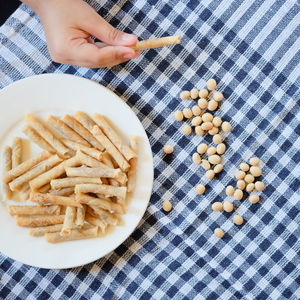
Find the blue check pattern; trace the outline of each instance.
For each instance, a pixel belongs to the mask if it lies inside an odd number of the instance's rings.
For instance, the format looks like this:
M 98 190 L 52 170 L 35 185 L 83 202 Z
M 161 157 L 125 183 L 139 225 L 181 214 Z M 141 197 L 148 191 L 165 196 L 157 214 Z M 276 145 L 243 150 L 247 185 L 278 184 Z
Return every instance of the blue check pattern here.
M 27 76 L 44 73 L 67 73 L 88 78 L 106 86 L 124 99 L 137 115 L 147 132 L 154 156 L 155 178 L 153 192 L 146 214 L 133 234 L 113 252 L 93 263 L 79 268 L 58 271 L 29 267 L 0 254 L 0 299 L 238 299 L 300 299 L 300 198 L 299 194 L 300 126 L 299 100 L 300 82 L 300 2 L 295 0 L 213 1 L 143 0 L 96 1 L 92 0 L 90 4 L 115 27 L 136 34 L 141 40 L 180 33 L 184 36 L 180 45 L 145 51 L 141 57 L 125 64 L 109 69 L 95 70 L 53 63 L 49 56 L 42 27 L 37 16 L 23 4 L 0 29 L 0 88 Z M 225 99 L 217 114 L 232 124 L 232 131 L 229 135 L 224 167 L 219 180 L 206 181 L 203 170 L 192 164 L 191 156 L 202 139 L 198 136 L 184 136 L 181 132 L 181 123 L 174 121 L 173 112 L 192 103 L 180 101 L 178 95 L 182 89 L 203 88 L 209 77 L 214 77 L 218 83 L 218 89 L 224 93 Z M 239 164 L 255 155 L 263 161 L 263 176 L 266 188 L 259 204 L 252 205 L 246 200 L 238 204 L 238 210 L 245 220 L 244 225 L 239 228 L 232 223 L 232 214 L 211 212 L 211 203 L 225 200 L 225 186 L 234 183 L 233 178 Z M 162 153 L 164 143 L 176 144 L 174 155 L 165 158 Z M 200 182 L 208 185 L 205 196 L 196 195 L 194 188 Z M 168 215 L 161 210 L 163 200 L 171 200 L 174 208 Z M 215 227 L 221 227 L 225 232 L 224 239 L 218 239 L 212 234 Z

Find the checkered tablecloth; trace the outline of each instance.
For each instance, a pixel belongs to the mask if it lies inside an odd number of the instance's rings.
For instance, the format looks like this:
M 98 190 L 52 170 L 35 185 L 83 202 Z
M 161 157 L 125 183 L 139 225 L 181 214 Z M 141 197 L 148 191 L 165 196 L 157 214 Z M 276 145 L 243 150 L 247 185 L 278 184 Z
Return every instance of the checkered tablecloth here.
M 137 59 L 116 68 L 95 70 L 53 63 L 49 56 L 42 27 L 37 16 L 23 4 L 0 29 L 0 88 L 27 76 L 44 73 L 65 73 L 78 75 L 99 82 L 121 96 L 134 111 L 147 131 L 154 156 L 155 180 L 151 200 L 145 215 L 134 233 L 112 253 L 93 263 L 79 268 L 59 271 L 33 268 L 10 259 L 0 254 L 0 299 L 219 299 L 300 299 L 300 229 L 299 163 L 300 157 L 299 93 L 300 89 L 300 3 L 295 0 L 228 0 L 224 1 L 134 0 L 88 2 L 113 25 L 128 32 L 134 32 L 141 40 L 180 33 L 184 36 L 180 45 L 146 51 Z M 224 170 L 218 180 L 206 181 L 202 168 L 192 164 L 191 155 L 203 138 L 198 136 L 184 136 L 181 132 L 181 123 L 174 121 L 173 112 L 193 103 L 180 101 L 178 95 L 181 89 L 202 88 L 210 76 L 218 80 L 218 89 L 226 95 L 222 107 L 217 114 L 232 124 L 232 131 L 228 136 L 228 149 L 225 155 Z M 223 188 L 233 181 L 238 164 L 254 155 L 260 157 L 263 163 L 263 178 L 266 187 L 259 204 L 251 205 L 247 200 L 237 204 L 239 211 L 246 223 L 239 228 L 232 223 L 232 214 L 212 212 L 211 203 L 227 199 Z M 175 144 L 175 154 L 169 158 L 163 158 L 162 148 L 165 143 Z M 208 185 L 204 196 L 196 195 L 194 188 L 199 181 Z M 173 209 L 167 216 L 161 209 L 163 199 L 173 202 Z M 215 227 L 222 227 L 226 233 L 223 239 L 218 239 L 212 234 Z

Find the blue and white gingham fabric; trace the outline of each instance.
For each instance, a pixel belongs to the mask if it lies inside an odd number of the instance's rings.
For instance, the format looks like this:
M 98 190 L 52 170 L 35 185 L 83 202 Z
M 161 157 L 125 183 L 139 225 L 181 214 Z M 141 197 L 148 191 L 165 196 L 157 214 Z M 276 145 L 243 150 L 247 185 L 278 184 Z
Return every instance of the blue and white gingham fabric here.
M 113 25 L 128 32 L 134 32 L 141 40 L 180 33 L 184 36 L 180 45 L 146 51 L 139 58 L 115 68 L 94 70 L 53 63 L 49 56 L 42 27 L 37 16 L 23 4 L 0 29 L 0 88 L 27 76 L 44 73 L 65 73 L 83 76 L 106 86 L 122 97 L 139 117 L 148 134 L 154 155 L 155 178 L 153 192 L 147 212 L 131 237 L 109 255 L 93 263 L 79 268 L 59 271 L 33 268 L 10 259 L 0 254 L 0 299 L 237 299 L 300 299 L 300 229 L 299 163 L 300 157 L 299 93 L 300 89 L 300 3 L 295 0 L 230 0 L 222 1 L 134 0 L 94 1 L 89 3 Z M 181 89 L 202 88 L 210 76 L 218 80 L 218 88 L 225 96 L 219 115 L 232 124 L 232 131 L 228 136 L 228 149 L 225 155 L 224 170 L 218 180 L 206 182 L 203 169 L 192 164 L 191 156 L 202 139 L 198 136 L 184 136 L 181 132 L 181 123 L 174 121 L 173 112 L 193 103 L 180 101 L 178 96 Z M 233 177 L 240 162 L 247 160 L 254 155 L 260 157 L 263 163 L 263 178 L 266 187 L 259 204 L 252 205 L 247 201 L 240 202 L 238 210 L 245 220 L 244 225 L 239 228 L 232 223 L 232 214 L 211 212 L 211 202 L 225 200 L 225 186 L 234 182 Z M 174 156 L 164 159 L 162 153 L 164 143 L 176 144 Z M 194 186 L 200 182 L 207 184 L 205 196 L 195 195 Z M 163 200 L 171 200 L 174 208 L 167 216 L 161 209 Z M 226 233 L 223 239 L 218 239 L 212 234 L 215 227 L 222 227 Z

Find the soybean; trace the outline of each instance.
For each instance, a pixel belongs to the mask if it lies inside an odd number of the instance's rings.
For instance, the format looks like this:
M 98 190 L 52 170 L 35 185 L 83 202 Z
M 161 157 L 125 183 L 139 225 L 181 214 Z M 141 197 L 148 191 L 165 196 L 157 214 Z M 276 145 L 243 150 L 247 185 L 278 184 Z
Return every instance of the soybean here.
M 220 130 L 216 127 L 213 127 L 212 129 L 208 131 L 209 134 L 213 136 L 217 134 L 219 131 Z
M 244 180 L 238 180 L 237 183 L 237 188 L 241 190 L 244 190 L 246 186 L 246 184 Z
M 222 130 L 225 132 L 230 132 L 231 130 L 231 126 L 229 122 L 225 121 L 226 122 L 223 122 L 222 126 Z
M 234 193 L 234 198 L 237 200 L 241 200 L 243 197 L 243 191 L 239 189 L 236 189 Z
M 217 148 L 217 153 L 221 155 L 225 153 L 226 147 L 224 143 L 220 143 L 222 144 L 217 145 L 216 150 Z
M 188 135 L 190 135 L 192 131 L 192 130 L 191 126 L 190 126 L 186 124 L 187 125 L 184 125 L 182 129 L 183 133 L 183 134 Z
M 257 195 L 250 195 L 249 197 L 249 201 L 253 204 L 255 204 L 259 202 L 259 196 Z
M 223 204 L 220 202 L 216 202 L 212 204 L 212 210 L 215 211 L 221 211 L 223 208 Z
M 214 155 L 217 151 L 216 147 L 211 146 L 211 148 L 210 146 L 207 150 L 207 153 L 209 156 Z
M 244 179 L 246 183 L 253 183 L 254 181 L 254 176 L 250 174 L 247 174 L 244 178 Z
M 218 102 L 222 101 L 223 99 L 223 94 L 220 92 L 215 92 L 213 95 L 213 99 Z
M 200 154 L 202 154 L 206 153 L 206 152 L 208 148 L 207 144 L 203 143 L 202 143 L 200 144 L 199 144 L 197 148 L 197 152 Z
M 219 238 L 223 238 L 224 234 L 223 230 L 220 228 L 216 228 L 214 231 L 215 236 Z
M 241 180 L 245 178 L 246 174 L 244 171 L 239 171 L 235 174 L 237 175 L 235 176 L 237 180 Z
M 243 220 L 242 216 L 238 215 L 235 215 L 233 218 L 234 223 L 237 225 L 242 225 L 244 220 Z
M 206 84 L 208 89 L 211 90 L 211 91 L 216 89 L 216 85 L 217 85 L 216 81 L 212 78 L 208 80 Z
M 202 98 L 201 97 L 198 101 L 198 106 L 202 109 L 206 109 L 208 105 L 208 103 L 206 99 Z
M 261 176 L 261 169 L 257 166 L 251 166 L 250 168 L 250 172 L 254 177 L 258 177 Z
M 201 158 L 199 154 L 195 152 L 192 156 L 192 159 L 195 164 L 200 164 L 201 162 Z
M 205 170 L 210 170 L 210 166 L 211 167 L 209 162 L 207 160 L 203 159 L 201 165 Z
M 188 100 L 190 97 L 190 92 L 188 91 L 182 91 L 180 94 L 180 98 L 183 100 Z
M 252 192 L 253 191 L 255 187 L 254 183 L 248 183 L 246 187 L 246 191 L 248 192 Z
M 175 148 L 171 145 L 167 144 L 163 147 L 163 151 L 167 154 L 169 154 L 173 153 L 174 149 Z
M 218 164 L 214 167 L 214 171 L 216 174 L 221 172 L 223 169 L 223 165 L 222 164 Z
M 163 210 L 167 212 L 171 211 L 172 207 L 172 203 L 168 200 L 165 200 L 163 203 Z
M 208 161 L 212 164 L 215 165 L 220 164 L 221 160 L 221 157 L 218 155 L 212 155 L 208 157 Z
M 188 108 L 184 108 L 183 111 L 183 113 L 184 117 L 188 119 L 192 117 L 193 115 L 192 110 Z
M 241 163 L 240 165 L 240 169 L 245 172 L 247 172 L 249 169 L 249 165 L 246 163 Z
M 208 103 L 208 108 L 207 106 L 208 110 L 213 111 L 215 111 L 216 110 L 218 106 L 218 102 L 214 100 L 210 100 Z
M 201 89 L 199 92 L 199 97 L 202 98 L 207 98 L 208 94 L 208 91 L 205 89 Z
M 228 187 L 227 185 L 225 192 L 226 190 L 226 195 L 229 196 L 233 196 L 234 194 L 234 190 L 233 186 L 229 185 Z
M 257 157 L 252 157 L 250 160 L 250 165 L 254 166 L 258 166 L 260 162 L 260 159 Z
M 232 212 L 234 207 L 232 202 L 226 201 L 224 201 L 223 207 L 224 211 L 228 212 Z
M 264 183 L 262 181 L 259 181 L 255 182 L 255 189 L 258 191 L 263 191 L 264 189 Z
M 219 117 L 217 116 L 213 118 L 213 122 L 212 120 L 214 126 L 216 127 L 220 127 L 222 123 L 222 119 Z
M 213 179 L 215 175 L 215 174 L 213 170 L 207 170 L 205 176 L 209 179 Z
M 211 130 L 213 128 L 213 124 L 210 122 L 204 122 L 203 124 L 202 122 L 201 128 L 206 131 Z M 203 121 L 203 118 L 202 119 Z
M 192 112 L 194 116 L 199 116 L 201 114 L 201 110 L 199 106 L 197 105 L 196 105 L 192 107 Z
M 204 134 L 204 130 L 200 127 L 202 126 L 197 126 L 196 125 L 195 130 L 196 135 L 201 136 L 205 135 Z
M 192 99 L 194 99 L 198 98 L 199 94 L 198 90 L 195 88 L 194 88 L 190 91 L 190 95 Z
M 219 144 L 223 143 L 222 142 L 222 136 L 219 134 L 215 134 L 217 135 L 214 135 L 213 139 L 213 143 L 218 145 Z
M 203 123 L 204 122 L 212 122 L 213 120 L 213 115 L 209 113 L 204 113 L 202 116 Z
M 205 186 L 201 184 L 197 184 L 196 189 L 197 194 L 201 194 L 200 195 L 204 194 L 205 190 Z
M 176 121 L 182 121 L 184 116 L 183 115 L 182 111 L 178 110 L 174 112 L 174 116 Z
M 199 116 L 195 117 L 192 119 L 192 125 L 195 126 L 199 126 L 201 124 L 202 120 L 203 119 Z

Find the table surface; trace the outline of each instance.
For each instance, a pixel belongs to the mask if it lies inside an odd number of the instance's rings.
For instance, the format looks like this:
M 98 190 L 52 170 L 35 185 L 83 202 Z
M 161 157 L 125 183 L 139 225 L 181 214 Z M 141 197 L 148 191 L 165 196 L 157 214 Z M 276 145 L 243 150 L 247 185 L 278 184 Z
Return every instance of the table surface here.
M 141 39 L 145 39 L 182 33 L 182 45 L 150 50 L 131 62 L 109 69 L 89 69 L 53 63 L 49 56 L 43 30 L 38 18 L 28 7 L 22 4 L 0 29 L 0 88 L 27 76 L 44 73 L 67 73 L 88 78 L 108 87 L 128 103 L 141 121 L 149 137 L 154 157 L 155 178 L 152 196 L 146 213 L 133 235 L 113 252 L 94 263 L 70 270 L 50 270 L 34 268 L 12 260 L 0 253 L 0 298 L 13 299 L 142 299 L 300 299 L 300 229 L 299 163 L 300 157 L 299 91 L 300 87 L 300 26 L 300 3 L 294 0 L 216 1 L 187 1 L 127 0 L 99 2 L 87 1 L 112 25 L 128 32 L 133 32 Z M 221 109 L 216 113 L 232 124 L 232 131 L 228 136 L 228 149 L 224 156 L 224 170 L 218 180 L 209 181 L 204 178 L 204 170 L 192 163 L 191 156 L 203 138 L 198 136 L 184 136 L 181 132 L 181 123 L 174 121 L 173 112 L 193 103 L 180 101 L 178 95 L 182 89 L 202 88 L 209 77 L 214 77 L 218 82 L 218 88 L 225 96 Z M 256 155 L 262 159 L 263 177 L 266 187 L 258 204 L 252 206 L 247 200 L 236 204 L 246 222 L 239 228 L 232 223 L 232 214 L 211 212 L 212 202 L 227 200 L 224 190 L 227 185 L 234 182 L 234 175 L 239 164 Z M 167 142 L 175 145 L 174 155 L 163 158 L 162 148 Z M 200 181 L 208 186 L 204 196 L 196 195 L 194 188 Z M 173 210 L 167 215 L 161 209 L 163 200 L 172 200 Z M 215 227 L 222 227 L 226 233 L 223 239 L 218 239 L 212 234 Z

